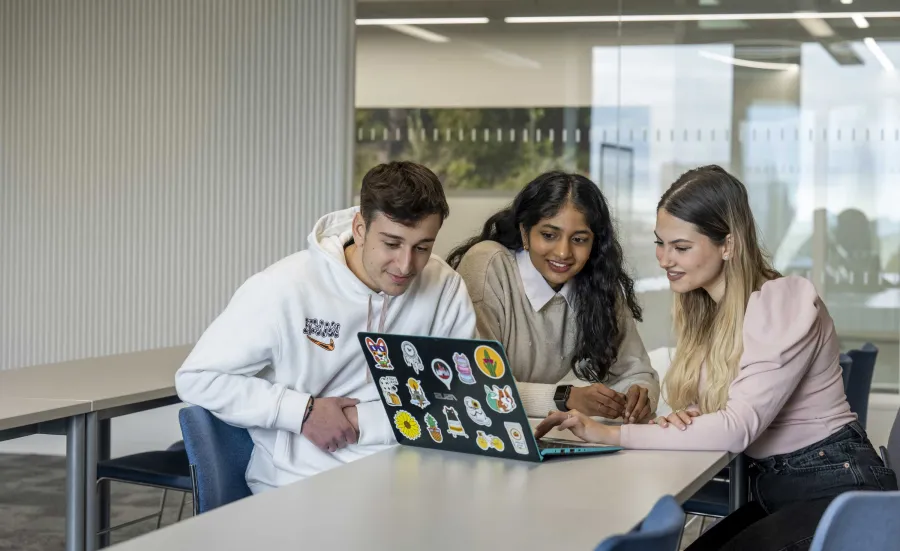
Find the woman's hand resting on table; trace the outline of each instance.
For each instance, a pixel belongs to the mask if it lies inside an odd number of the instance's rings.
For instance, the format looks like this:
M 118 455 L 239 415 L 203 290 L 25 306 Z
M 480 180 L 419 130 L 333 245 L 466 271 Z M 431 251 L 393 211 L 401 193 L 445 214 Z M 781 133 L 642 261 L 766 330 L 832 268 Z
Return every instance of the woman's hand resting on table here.
M 701 412 L 694 409 L 689 409 L 687 410 L 680 410 L 673 412 L 667 416 L 661 416 L 649 421 L 649 424 L 657 424 L 663 428 L 667 428 L 670 424 L 681 430 L 685 430 L 687 426 L 692 424 L 692 418 L 701 415 Z

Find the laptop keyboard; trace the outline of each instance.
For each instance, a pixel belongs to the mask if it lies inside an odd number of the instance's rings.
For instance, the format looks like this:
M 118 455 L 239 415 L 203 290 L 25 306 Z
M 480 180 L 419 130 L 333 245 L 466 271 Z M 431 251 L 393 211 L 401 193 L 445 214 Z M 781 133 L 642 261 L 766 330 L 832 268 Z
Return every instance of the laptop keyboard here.
M 550 441 L 538 440 L 538 448 L 542 450 L 545 449 L 570 449 L 583 447 L 583 445 L 576 443 L 568 444 L 555 441 Z

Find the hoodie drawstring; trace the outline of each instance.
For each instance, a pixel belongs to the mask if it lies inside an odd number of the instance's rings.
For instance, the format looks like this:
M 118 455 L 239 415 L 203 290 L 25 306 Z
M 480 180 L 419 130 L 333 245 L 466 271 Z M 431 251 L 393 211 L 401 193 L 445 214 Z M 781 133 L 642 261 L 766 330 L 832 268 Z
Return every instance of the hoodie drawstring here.
M 387 295 L 383 295 L 383 299 L 382 308 L 376 333 L 383 333 L 389 302 L 389 298 Z M 366 332 L 373 332 L 372 327 L 373 314 L 372 299 L 372 295 L 369 295 L 367 314 L 367 319 Z M 371 382 L 372 379 L 370 371 L 366 369 L 367 382 Z

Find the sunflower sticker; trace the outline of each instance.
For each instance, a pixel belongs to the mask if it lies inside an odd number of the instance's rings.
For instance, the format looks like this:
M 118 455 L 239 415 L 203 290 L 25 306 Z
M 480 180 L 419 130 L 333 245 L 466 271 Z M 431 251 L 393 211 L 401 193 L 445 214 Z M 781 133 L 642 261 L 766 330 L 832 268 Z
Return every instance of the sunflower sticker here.
M 484 345 L 480 345 L 475 350 L 474 356 L 475 362 L 481 372 L 493 379 L 500 379 L 505 373 L 505 364 L 499 353 L 491 347 Z
M 399 410 L 394 416 L 394 425 L 404 437 L 410 440 L 417 440 L 421 435 L 421 428 L 417 420 L 408 412 L 404 410 Z

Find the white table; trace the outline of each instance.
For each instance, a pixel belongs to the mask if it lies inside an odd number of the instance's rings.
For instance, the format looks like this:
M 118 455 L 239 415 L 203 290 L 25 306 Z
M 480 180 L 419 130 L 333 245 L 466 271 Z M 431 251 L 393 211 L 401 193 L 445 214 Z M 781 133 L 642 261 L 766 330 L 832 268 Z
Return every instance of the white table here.
M 174 387 L 174 375 L 193 346 L 181 346 L 56 363 L 0 372 L 0 402 L 23 399 L 77 402 L 83 410 L 73 410 L 52 419 L 66 419 L 67 451 L 67 514 L 66 551 L 93 551 L 98 545 L 97 531 L 108 524 L 108 484 L 102 492 L 95 491 L 98 461 L 109 458 L 111 418 L 179 402 Z M 19 436 L 47 431 L 35 424 L 36 429 Z
M 0 396 L 10 396 L 29 398 L 75 400 L 92 402 L 92 411 L 108 410 L 175 396 L 174 374 L 193 347 L 187 345 L 77 360 L 4 371 L 0 371 Z
M 90 412 L 90 403 L 82 401 L 33 399 L 3 396 L 0 400 L 0 440 L 7 440 L 37 433 L 40 424 Z
M 530 550 L 590 550 L 609 535 L 626 532 L 638 525 L 660 497 L 669 493 L 682 503 L 730 461 L 726 452 L 679 452 L 623 451 L 610 455 L 553 459 L 540 464 L 405 447 L 397 447 L 283 488 L 248 498 L 113 547 L 118 551 L 172 551 L 206 549 L 222 551 L 322 549 L 399 551 L 479 549 Z

